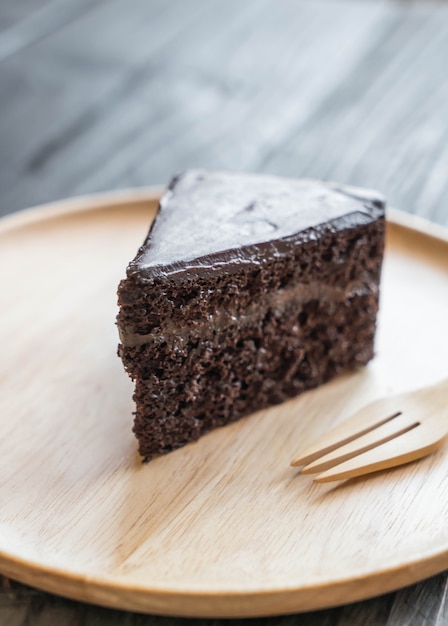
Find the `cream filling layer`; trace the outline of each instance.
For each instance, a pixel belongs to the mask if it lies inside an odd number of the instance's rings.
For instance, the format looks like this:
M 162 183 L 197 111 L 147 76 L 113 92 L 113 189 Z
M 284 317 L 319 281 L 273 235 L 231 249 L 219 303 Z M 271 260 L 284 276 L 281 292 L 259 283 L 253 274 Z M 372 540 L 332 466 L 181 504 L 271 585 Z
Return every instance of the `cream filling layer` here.
M 349 282 L 344 288 L 330 286 L 316 282 L 305 284 L 299 284 L 285 289 L 281 289 L 263 296 L 249 305 L 246 310 L 238 314 L 230 308 L 219 308 L 206 319 L 189 320 L 188 324 L 181 326 L 174 323 L 169 319 L 164 321 L 162 331 L 159 327 L 146 334 L 138 334 L 133 332 L 126 327 L 119 327 L 119 337 L 123 346 L 130 347 L 140 346 L 150 343 L 161 343 L 175 340 L 178 345 L 184 345 L 193 338 L 202 339 L 210 335 L 213 331 L 220 332 L 234 325 L 247 326 L 263 318 L 270 310 L 276 317 L 291 307 L 305 304 L 313 300 L 340 302 L 355 296 L 377 295 L 378 289 L 377 284 L 361 280 Z

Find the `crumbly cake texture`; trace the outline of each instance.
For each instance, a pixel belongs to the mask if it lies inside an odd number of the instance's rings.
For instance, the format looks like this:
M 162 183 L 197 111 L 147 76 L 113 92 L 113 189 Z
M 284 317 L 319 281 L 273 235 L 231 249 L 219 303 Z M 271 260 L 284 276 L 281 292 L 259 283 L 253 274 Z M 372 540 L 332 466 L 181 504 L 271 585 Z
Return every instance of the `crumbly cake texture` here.
M 121 340 L 118 351 L 125 368 L 135 382 L 135 432 L 144 461 L 198 439 L 202 434 L 263 408 L 274 405 L 321 384 L 340 373 L 366 364 L 373 356 L 380 275 L 384 244 L 384 199 L 376 192 L 307 180 L 292 180 L 260 175 L 225 172 L 189 171 L 173 179 L 160 203 L 159 212 L 142 247 L 128 267 L 118 291 L 120 309 L 117 320 Z

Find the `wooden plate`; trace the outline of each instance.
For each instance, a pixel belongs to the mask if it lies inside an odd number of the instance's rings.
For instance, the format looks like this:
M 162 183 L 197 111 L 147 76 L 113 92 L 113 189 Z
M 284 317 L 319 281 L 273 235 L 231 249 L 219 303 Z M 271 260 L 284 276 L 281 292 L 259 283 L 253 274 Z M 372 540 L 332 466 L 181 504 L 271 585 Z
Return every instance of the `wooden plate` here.
M 144 236 L 156 206 L 157 192 L 145 190 L 47 206 L 4 219 L 0 226 L 0 291 L 2 295 L 0 395 L 0 572 L 31 585 L 83 601 L 138 611 L 187 616 L 256 616 L 315 609 L 362 599 L 418 581 L 448 567 L 448 448 L 424 460 L 401 468 L 336 485 L 316 485 L 288 465 L 301 443 L 309 442 L 364 403 L 386 393 L 415 388 L 448 375 L 448 237 L 434 227 L 409 227 L 409 219 L 394 213 L 389 224 L 376 359 L 364 370 L 338 379 L 295 400 L 209 434 L 200 441 L 145 465 L 141 464 L 132 432 L 132 386 L 116 355 L 116 285 Z

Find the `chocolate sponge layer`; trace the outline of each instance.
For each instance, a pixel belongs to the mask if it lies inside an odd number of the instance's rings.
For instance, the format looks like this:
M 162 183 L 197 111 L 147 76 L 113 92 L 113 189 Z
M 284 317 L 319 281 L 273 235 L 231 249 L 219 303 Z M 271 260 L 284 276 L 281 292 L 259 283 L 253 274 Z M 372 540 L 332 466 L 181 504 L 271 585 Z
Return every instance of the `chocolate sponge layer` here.
M 211 430 L 255 411 L 281 402 L 328 380 L 338 373 L 366 364 L 373 357 L 379 283 L 384 241 L 384 205 L 378 200 L 363 197 L 359 210 L 279 239 L 249 244 L 242 249 L 220 251 L 202 258 L 162 270 L 158 264 L 153 272 L 133 261 L 129 267 L 127 277 L 120 285 L 118 324 L 122 341 L 118 350 L 128 374 L 134 379 L 136 409 L 134 430 L 139 442 L 139 451 L 145 460 L 177 448 Z

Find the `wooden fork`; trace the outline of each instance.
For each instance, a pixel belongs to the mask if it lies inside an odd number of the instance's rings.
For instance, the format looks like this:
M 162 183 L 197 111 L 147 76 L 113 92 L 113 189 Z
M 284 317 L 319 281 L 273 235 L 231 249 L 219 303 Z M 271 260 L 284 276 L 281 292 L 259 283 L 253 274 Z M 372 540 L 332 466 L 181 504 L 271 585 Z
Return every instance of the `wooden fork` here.
M 416 391 L 378 400 L 366 406 L 304 450 L 291 461 L 292 466 L 304 466 L 301 471 L 305 474 L 320 473 L 313 480 L 317 482 L 327 482 L 346 479 L 389 468 L 416 460 L 429 454 L 441 446 L 448 432 L 448 379 L 432 386 Z

